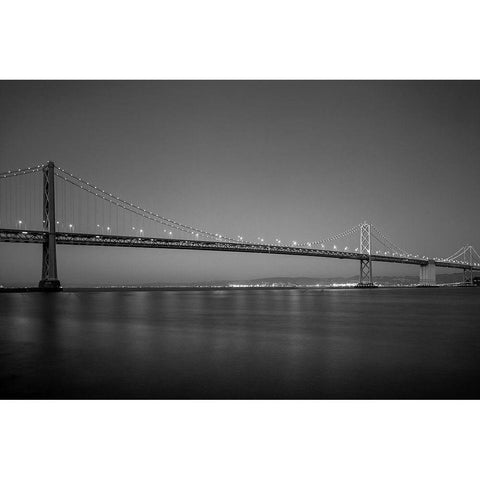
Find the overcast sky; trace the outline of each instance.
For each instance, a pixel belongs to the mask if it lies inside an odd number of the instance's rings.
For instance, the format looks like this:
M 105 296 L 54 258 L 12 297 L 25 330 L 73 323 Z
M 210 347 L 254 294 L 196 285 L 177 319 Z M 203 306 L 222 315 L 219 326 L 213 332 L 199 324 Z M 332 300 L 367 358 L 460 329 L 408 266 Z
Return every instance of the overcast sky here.
M 127 199 L 170 218 L 215 232 L 269 240 L 313 240 L 341 231 L 368 219 L 406 250 L 430 256 L 446 256 L 468 243 L 480 248 L 480 227 L 478 222 L 480 163 L 480 82 L 234 81 L 165 82 L 0 82 L 0 171 L 51 161 Z M 325 276 L 358 274 L 358 262 L 335 260 L 240 254 L 59 246 L 58 269 L 63 284 L 83 284 L 171 282 L 229 279 L 239 280 L 271 276 Z M 42 269 L 40 246 L 0 244 L 0 283 L 24 282 L 37 283 Z M 416 267 L 374 264 L 374 273 L 418 273 Z

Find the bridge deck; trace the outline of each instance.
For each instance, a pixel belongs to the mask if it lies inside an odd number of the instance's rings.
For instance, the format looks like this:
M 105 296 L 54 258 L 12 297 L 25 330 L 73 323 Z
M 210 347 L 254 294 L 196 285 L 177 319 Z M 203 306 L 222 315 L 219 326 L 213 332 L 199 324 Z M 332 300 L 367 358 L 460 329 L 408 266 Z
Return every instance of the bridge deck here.
M 86 234 L 78 233 L 56 232 L 57 245 L 81 245 L 141 248 L 155 248 L 178 249 L 248 253 L 258 253 L 280 255 L 290 255 L 358 260 L 367 259 L 367 255 L 354 252 L 308 248 L 248 243 L 239 243 L 219 241 L 188 240 L 167 238 Z M 46 233 L 42 231 L 4 229 L 0 229 L 0 242 L 33 243 L 44 243 Z M 428 264 L 427 260 L 423 259 L 381 255 L 371 255 L 372 261 L 421 265 Z M 466 269 L 468 265 L 457 262 L 434 261 L 437 267 Z M 473 266 L 471 270 L 480 270 L 480 266 Z

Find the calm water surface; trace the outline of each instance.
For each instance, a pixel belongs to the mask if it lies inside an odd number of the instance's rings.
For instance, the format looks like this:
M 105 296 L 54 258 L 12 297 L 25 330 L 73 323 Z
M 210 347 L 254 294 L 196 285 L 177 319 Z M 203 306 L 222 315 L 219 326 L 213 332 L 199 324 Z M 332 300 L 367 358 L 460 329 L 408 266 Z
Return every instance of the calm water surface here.
M 258 290 L 119 292 L 88 292 L 51 294 L 33 293 L 0 294 L 0 398 L 480 398 L 480 288 L 442 289 L 313 290 Z

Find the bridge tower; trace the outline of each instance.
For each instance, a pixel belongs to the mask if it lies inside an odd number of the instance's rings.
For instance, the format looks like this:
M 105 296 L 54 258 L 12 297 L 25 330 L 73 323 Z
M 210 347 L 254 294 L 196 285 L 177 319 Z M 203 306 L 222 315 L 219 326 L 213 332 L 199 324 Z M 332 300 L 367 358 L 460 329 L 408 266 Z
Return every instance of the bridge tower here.
M 54 188 L 55 184 L 54 162 L 48 162 L 43 169 L 43 226 L 44 230 L 47 234 L 43 243 L 42 264 L 42 276 L 39 284 L 39 288 L 47 290 L 61 290 L 61 285 L 57 277 L 56 246 L 56 232 L 55 209 L 55 192 Z
M 363 222 L 360 226 L 360 245 L 359 252 L 362 254 L 367 255 L 367 258 L 360 260 L 360 269 L 359 282 L 356 287 L 364 287 L 362 288 L 374 287 L 372 275 L 371 248 L 371 227 L 369 223 Z

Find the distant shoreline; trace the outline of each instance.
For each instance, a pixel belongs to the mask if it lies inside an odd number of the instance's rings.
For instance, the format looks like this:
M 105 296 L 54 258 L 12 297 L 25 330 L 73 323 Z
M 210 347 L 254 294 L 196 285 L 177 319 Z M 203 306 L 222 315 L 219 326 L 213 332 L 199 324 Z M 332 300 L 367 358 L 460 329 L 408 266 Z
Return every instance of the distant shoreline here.
M 107 292 L 130 291 L 187 291 L 242 290 L 339 290 L 349 289 L 363 290 L 354 286 L 251 286 L 232 287 L 226 286 L 214 286 L 194 287 L 190 286 L 178 287 L 173 286 L 161 287 L 136 287 L 127 286 L 123 287 L 65 287 L 58 292 L 72 293 L 79 292 Z M 0 289 L 0 293 L 45 293 L 45 290 L 42 290 L 37 287 L 5 287 Z M 383 285 L 375 287 L 378 289 L 405 288 L 442 288 L 455 287 L 460 285 L 439 285 L 428 287 L 423 287 L 416 285 Z
M 284 287 L 278 286 L 273 287 L 269 286 L 239 287 L 217 286 L 194 287 L 190 286 L 144 287 L 136 287 L 126 286 L 124 287 L 68 287 L 62 288 L 61 292 L 86 292 L 133 291 L 201 291 L 224 290 L 281 290 L 304 289 L 324 289 L 355 288 L 353 287 L 309 287 L 287 286 Z M 0 288 L 0 292 L 16 293 L 27 292 L 45 292 L 37 287 L 9 287 L 7 288 Z

